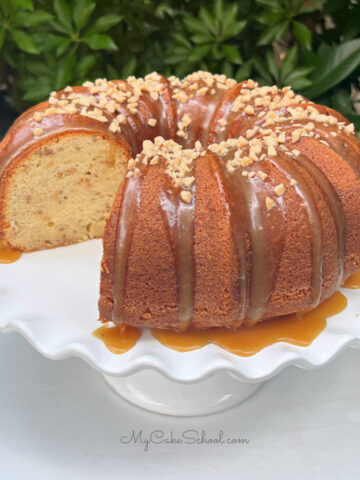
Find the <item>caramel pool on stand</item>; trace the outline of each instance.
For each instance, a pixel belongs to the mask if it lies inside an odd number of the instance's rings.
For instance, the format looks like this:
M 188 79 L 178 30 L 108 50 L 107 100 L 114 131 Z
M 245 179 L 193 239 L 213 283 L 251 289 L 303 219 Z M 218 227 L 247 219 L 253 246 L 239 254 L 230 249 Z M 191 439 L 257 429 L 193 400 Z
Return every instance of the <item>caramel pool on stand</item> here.
M 104 325 L 93 332 L 93 337 L 100 339 L 104 343 L 108 350 L 115 354 L 121 354 L 126 352 L 132 348 L 137 342 L 141 335 L 141 331 L 135 327 L 127 326 L 112 326 Z
M 301 346 L 307 346 L 326 328 L 326 319 L 344 310 L 347 305 L 347 299 L 342 293 L 337 292 L 315 309 L 300 316 L 292 315 L 276 318 L 262 322 L 251 327 L 245 327 L 235 330 L 227 328 L 214 328 L 202 331 L 187 331 L 183 333 L 160 329 L 151 329 L 152 335 L 165 346 L 177 351 L 184 352 L 198 349 L 208 344 L 213 343 L 237 355 L 244 356 L 249 356 L 276 342 L 282 341 Z M 134 346 L 141 335 L 141 331 L 133 327 L 104 326 L 94 332 L 95 337 L 101 339 L 109 350 L 114 353 L 124 353 Z
M 349 277 L 343 284 L 342 287 L 350 289 L 356 289 L 360 288 L 360 271 L 357 272 Z
M 4 249 L 0 248 L 0 264 L 7 264 L 12 263 L 18 260 L 21 256 L 21 252 L 16 250 Z

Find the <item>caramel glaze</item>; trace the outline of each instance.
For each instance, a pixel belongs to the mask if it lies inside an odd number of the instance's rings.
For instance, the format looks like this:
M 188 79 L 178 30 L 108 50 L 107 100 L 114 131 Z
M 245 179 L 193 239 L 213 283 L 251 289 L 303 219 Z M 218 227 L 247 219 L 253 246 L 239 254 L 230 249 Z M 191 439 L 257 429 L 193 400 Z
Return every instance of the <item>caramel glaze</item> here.
M 104 325 L 93 332 L 93 336 L 103 342 L 110 352 L 117 354 L 121 354 L 125 353 L 134 347 L 141 335 L 141 331 L 135 327 L 127 326 L 124 325 L 120 326 L 114 326 Z
M 226 160 L 208 151 L 193 163 L 195 182 L 191 188 L 192 199 L 189 205 L 179 201 L 180 189 L 173 186 L 164 174 L 164 161 L 150 168 L 142 164 L 140 178 L 125 180 L 116 198 L 104 241 L 100 313 L 102 320 L 135 325 L 165 326 L 180 330 L 192 327 L 251 324 L 261 319 L 314 307 L 332 294 L 343 280 L 360 267 L 359 237 L 360 233 L 360 219 L 356 213 L 360 196 L 360 146 L 355 134 L 336 133 L 336 126 L 315 121 L 314 131 L 318 139 L 303 137 L 293 145 L 300 153 L 296 160 L 289 160 L 280 152 L 259 162 L 257 167 L 269 175 L 265 183 L 253 178 L 251 183 L 238 172 L 229 175 L 225 167 Z M 230 88 L 221 88 L 216 84 L 201 95 L 191 95 L 193 85 L 189 81 L 185 89 L 191 98 L 181 102 L 174 94 L 175 89 L 165 77 L 158 76 L 164 88 L 156 99 L 144 90 L 138 100 L 137 113 L 131 113 L 126 102 L 119 105 L 114 115 L 104 109 L 102 113 L 109 121 L 105 123 L 81 115 L 63 113 L 46 115 L 38 122 L 32 119 L 34 111 L 44 111 L 51 105 L 46 102 L 30 110 L 18 119 L 1 144 L 0 175 L 6 175 L 8 169 L 28 152 L 52 136 L 80 130 L 106 136 L 112 141 L 120 142 L 133 157 L 140 152 L 145 139 L 153 140 L 157 136 L 175 140 L 186 148 L 192 147 L 199 139 L 203 146 L 244 135 L 247 130 L 265 124 L 262 114 L 270 108 L 253 104 L 253 114 L 246 114 L 244 108 L 233 109 L 233 104 L 246 82 Z M 290 177 L 297 180 L 296 188 L 288 188 L 271 211 L 265 209 L 265 198 L 277 184 L 288 182 Z M 306 122 L 290 118 L 287 108 L 279 107 L 276 113 L 284 118 L 281 124 L 266 128 L 281 128 L 286 134 L 286 144 L 291 145 L 291 130 Z M 349 123 L 340 114 L 296 96 L 292 107 L 311 105 L 316 111 L 334 116 L 341 122 Z M 126 120 L 118 134 L 109 131 L 109 122 L 121 112 Z M 188 114 L 192 122 L 185 130 L 185 136 L 178 136 L 178 123 Z M 132 81 L 114 81 L 131 95 L 133 91 Z M 91 96 L 89 87 L 74 87 L 72 91 Z M 37 126 L 45 132 L 41 137 L 34 137 L 33 132 Z M 206 87 L 206 83 L 200 78 L 195 88 Z M 283 91 L 269 94 L 281 100 Z M 149 119 L 157 119 L 156 126 L 149 126 Z M 298 265 L 289 264 L 289 259 L 296 259 Z M 154 224 L 159 227 L 154 241 Z
M 21 256 L 21 252 L 17 250 L 6 249 L 4 248 L 0 248 L 0 264 L 7 264 L 12 263 L 18 260 Z
M 161 230 L 168 232 L 166 239 L 158 237 L 162 252 L 147 251 L 143 258 L 153 257 L 151 264 L 169 264 L 169 275 L 164 275 L 161 291 L 151 303 L 159 303 L 149 312 L 146 301 L 150 294 L 151 273 L 143 276 L 137 274 L 141 266 L 139 251 L 125 250 L 117 243 L 115 258 L 126 258 L 127 268 L 125 276 L 115 267 L 107 275 L 114 278 L 112 297 L 116 305 L 123 298 L 120 316 L 115 308 L 111 314 L 100 300 L 100 310 L 102 318 L 134 325 L 165 326 L 182 331 L 188 328 L 201 328 L 205 325 L 251 325 L 262 319 L 299 310 L 312 309 L 335 292 L 343 280 L 360 266 L 359 247 L 355 232 L 360 233 L 359 217 L 353 216 L 354 204 L 360 196 L 359 167 L 359 143 L 354 135 L 339 134 L 333 136 L 337 126 L 315 123 L 316 138 L 302 138 L 295 144 L 300 153 L 294 160 L 281 153 L 261 161 L 261 169 L 270 176 L 266 183 L 254 178 L 250 182 L 238 172 L 228 173 L 225 167 L 226 160 L 233 155 L 233 151 L 223 158 L 209 152 L 195 162 L 192 204 L 179 209 L 179 190 L 169 185 L 150 191 L 160 204 Z M 193 147 L 196 140 L 200 139 L 203 145 L 241 136 L 248 129 L 262 124 L 263 120 L 257 114 L 265 108 L 255 108 L 255 115 L 246 115 L 243 111 L 234 112 L 231 107 L 242 86 L 238 85 L 228 90 L 217 90 L 211 95 L 196 97 L 185 103 L 177 102 L 177 119 L 186 113 L 193 119 L 186 139 L 175 139 L 185 147 Z M 268 213 L 264 207 L 266 197 L 279 182 L 289 183 L 290 178 L 297 180 L 297 185 L 278 200 L 277 208 Z M 289 119 L 279 124 L 287 136 L 286 144 L 292 144 L 288 138 L 295 126 L 305 125 L 306 121 Z M 312 105 L 321 113 L 334 115 L 339 121 L 346 121 L 341 115 L 328 108 L 308 103 L 304 99 L 300 106 Z M 352 180 L 353 188 L 347 191 L 343 179 L 343 169 Z M 132 296 L 138 300 L 144 291 L 145 302 L 136 307 L 130 300 Z M 228 311 L 225 315 L 217 310 L 217 297 L 221 298 L 222 307 Z M 150 174 L 151 169 L 141 168 L 142 183 Z M 154 274 L 152 288 L 157 289 L 160 284 L 159 277 Z M 282 289 L 284 284 L 289 292 L 285 307 Z M 298 258 L 297 268 L 287 263 L 289 258 Z M 215 191 L 219 205 L 212 201 L 209 191 Z M 290 224 L 297 226 L 297 235 L 288 230 Z M 212 244 L 212 239 L 218 240 L 219 234 L 221 230 L 221 245 Z M 109 231 L 105 243 L 116 241 Z M 218 119 L 225 119 L 226 129 L 219 126 Z M 144 221 L 138 218 L 135 222 L 140 229 Z M 142 196 L 149 202 L 149 194 L 141 191 Z M 164 182 L 159 174 L 156 178 L 160 186 Z M 205 289 L 212 301 L 201 295 Z M 287 119 L 286 108 L 279 111 Z M 124 214 L 119 206 L 120 222 Z M 148 210 L 144 217 L 152 215 Z M 132 235 L 129 229 L 124 235 Z M 328 146 L 318 141 L 325 140 Z M 297 99 L 293 107 L 299 106 Z
M 162 329 L 152 329 L 152 335 L 161 343 L 167 347 L 180 352 L 187 352 L 201 348 L 208 344 L 214 344 L 229 351 L 234 354 L 242 356 L 251 356 L 264 348 L 277 342 L 285 342 L 300 346 L 308 346 L 326 328 L 326 319 L 344 310 L 347 304 L 346 297 L 338 291 L 315 309 L 307 313 L 290 315 L 271 319 L 265 322 L 260 322 L 255 325 L 238 329 L 226 328 L 213 328 L 205 330 L 194 330 L 190 329 L 185 332 L 178 332 Z M 113 353 L 120 354 L 124 353 L 133 347 L 141 335 L 141 330 L 130 326 L 118 325 L 110 327 L 106 325 L 96 330 L 93 335 L 104 342 L 105 346 Z
M 325 329 L 327 318 L 337 314 L 344 310 L 347 304 L 346 297 L 339 292 L 336 292 L 315 309 L 301 315 L 294 314 L 283 317 L 273 318 L 266 321 L 234 330 L 230 328 L 213 328 L 206 330 L 190 330 L 181 333 L 163 329 L 152 329 L 152 334 L 160 343 L 169 348 L 181 352 L 196 350 L 210 344 L 214 344 L 239 356 L 252 356 L 264 348 L 277 342 L 284 342 L 304 347 L 310 345 L 317 336 Z
M 343 283 L 342 287 L 350 289 L 356 289 L 360 288 L 360 271 L 359 271 L 347 278 L 345 282 Z

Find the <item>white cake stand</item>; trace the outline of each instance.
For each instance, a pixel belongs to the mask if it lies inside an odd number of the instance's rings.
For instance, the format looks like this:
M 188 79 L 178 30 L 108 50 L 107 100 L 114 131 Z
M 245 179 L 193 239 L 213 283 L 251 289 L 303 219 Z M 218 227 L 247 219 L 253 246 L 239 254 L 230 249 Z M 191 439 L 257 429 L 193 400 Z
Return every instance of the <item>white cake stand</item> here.
M 208 345 L 198 350 L 182 353 L 171 350 L 163 346 L 146 330 L 133 349 L 122 355 L 115 355 L 109 352 L 102 343 L 90 334 L 98 327 L 97 316 L 97 306 L 99 283 L 99 268 L 101 256 L 101 241 L 95 240 L 82 244 L 24 255 L 19 261 L 8 265 L 0 265 L 0 331 L 18 331 L 43 355 L 54 360 L 74 356 L 80 357 L 101 373 L 114 391 L 134 404 L 155 412 L 172 415 L 201 415 L 213 413 L 229 408 L 243 401 L 258 389 L 262 383 L 290 364 L 312 369 L 326 364 L 348 345 L 360 346 L 360 291 L 342 290 L 348 299 L 348 307 L 341 313 L 328 319 L 327 328 L 307 347 L 301 347 L 281 342 L 272 345 L 250 357 L 237 356 L 214 345 Z

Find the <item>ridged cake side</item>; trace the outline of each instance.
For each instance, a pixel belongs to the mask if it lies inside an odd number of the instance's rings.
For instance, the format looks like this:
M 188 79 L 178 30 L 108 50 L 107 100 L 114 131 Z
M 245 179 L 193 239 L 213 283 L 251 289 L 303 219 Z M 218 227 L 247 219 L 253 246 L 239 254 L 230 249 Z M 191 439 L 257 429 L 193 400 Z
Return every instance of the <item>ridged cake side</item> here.
M 28 250 L 66 244 L 101 235 L 105 218 L 109 213 L 109 202 L 127 170 L 126 177 L 119 190 L 105 231 L 100 306 L 100 316 L 103 321 L 179 329 L 248 324 L 270 317 L 312 308 L 332 293 L 346 277 L 360 267 L 360 206 L 360 143 L 352 124 L 330 108 L 314 104 L 287 88 L 261 87 L 251 80 L 238 84 L 222 75 L 197 72 L 182 80 L 172 77 L 168 79 L 154 73 L 142 79 L 133 78 L 109 82 L 101 79 L 51 94 L 49 101 L 32 108 L 16 121 L 0 146 L 0 241 L 8 246 Z M 19 218 L 23 218 L 27 200 L 18 175 L 25 172 L 24 179 L 37 179 L 31 164 L 53 167 L 44 153 L 50 149 L 61 179 L 70 169 L 54 146 L 66 149 L 66 141 L 78 146 L 79 157 L 92 136 L 100 146 L 102 159 L 116 158 L 119 166 L 105 183 L 94 183 L 91 195 L 82 194 L 80 213 L 85 220 L 88 213 L 102 220 L 82 227 L 89 230 L 70 233 L 76 222 L 60 226 L 66 231 L 49 242 L 40 227 L 31 231 L 36 241 L 20 238 L 18 222 L 9 220 L 19 195 L 24 206 Z M 85 206 L 95 204 L 98 185 L 109 191 L 105 201 L 94 213 Z M 56 223 L 50 219 L 46 228 L 59 227 L 55 199 Z M 45 172 L 41 180 L 45 186 L 47 178 Z M 31 196 L 29 205 L 36 203 Z

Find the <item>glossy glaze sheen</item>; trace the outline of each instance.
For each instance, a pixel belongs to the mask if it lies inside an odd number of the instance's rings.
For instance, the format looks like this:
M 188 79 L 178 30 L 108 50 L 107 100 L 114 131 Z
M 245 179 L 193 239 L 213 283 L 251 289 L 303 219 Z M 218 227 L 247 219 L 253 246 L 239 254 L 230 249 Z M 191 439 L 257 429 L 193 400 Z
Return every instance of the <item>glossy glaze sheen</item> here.
M 158 166 L 142 165 L 138 180 L 126 179 L 121 186 L 105 233 L 100 306 L 101 320 L 136 325 L 179 329 L 251 324 L 264 319 L 312 308 L 331 295 L 348 276 L 360 267 L 360 216 L 358 200 L 360 196 L 360 146 L 355 134 L 339 132 L 335 124 L 315 121 L 314 138 L 304 137 L 296 142 L 297 157 L 289 158 L 278 149 L 275 155 L 266 155 L 256 166 L 268 175 L 266 183 L 255 177 L 250 181 L 242 176 L 240 170 L 229 174 L 225 164 L 236 152 L 232 149 L 225 158 L 207 150 L 192 166 L 195 182 L 191 187 L 192 201 L 186 205 L 179 199 L 180 189 L 174 187 L 165 173 L 166 161 L 161 158 Z M 155 99 L 145 90 L 139 98 L 135 113 L 126 102 L 118 105 L 116 114 L 121 113 L 126 119 L 119 133 L 112 133 L 108 127 L 115 115 L 104 110 L 105 123 L 80 115 L 59 113 L 45 116 L 38 122 L 33 120 L 34 111 L 47 111 L 48 102 L 32 109 L 19 118 L 1 144 L 0 169 L 6 178 L 7 167 L 12 168 L 32 150 L 52 136 L 84 129 L 107 136 L 123 144 L 130 156 L 140 153 L 144 139 L 153 140 L 158 136 L 175 140 L 185 148 L 194 147 L 197 140 L 204 146 L 245 135 L 249 130 L 265 126 L 265 114 L 271 107 L 253 105 L 253 112 L 248 114 L 245 108 L 232 108 L 247 83 L 222 88 L 216 83 L 203 94 L 192 94 L 194 85 L 199 92 L 206 84 L 200 75 L 199 80 L 191 79 L 182 83 L 189 98 L 183 101 L 175 97 L 176 87 L 164 77 L 157 76 L 163 90 Z M 281 102 L 286 93 L 275 89 L 267 95 L 278 102 L 272 110 L 282 118 L 281 130 L 286 133 L 286 145 L 294 149 L 291 137 L 294 128 L 307 125 L 307 120 L 294 120 Z M 344 125 L 348 123 L 341 115 L 325 107 L 313 104 L 300 96 L 292 96 L 291 108 L 312 106 L 318 114 L 331 115 Z M 294 178 L 297 184 L 276 201 L 276 207 L 269 212 L 265 206 L 265 197 L 273 195 L 274 187 L 280 183 L 288 184 Z M 132 96 L 134 82 L 119 80 L 108 84 L 117 85 Z M 183 137 L 178 135 L 179 123 L 187 114 L 192 120 Z M 72 91 L 98 99 L 99 95 L 87 87 L 75 87 Z M 35 127 L 44 131 L 40 137 L 33 137 Z M 148 125 L 151 118 L 156 120 L 156 126 Z M 64 91 L 55 95 L 62 99 Z
M 195 331 L 191 330 L 181 333 L 169 330 L 159 329 L 152 329 L 152 334 L 160 343 L 169 348 L 181 352 L 196 350 L 212 343 L 237 355 L 244 356 L 253 355 L 264 348 L 277 342 L 285 342 L 304 347 L 310 345 L 313 341 L 324 329 L 328 318 L 341 312 L 346 308 L 347 300 L 339 291 L 315 309 L 302 315 L 291 315 L 280 318 L 274 318 L 256 325 L 235 330 L 227 328 L 213 328 L 201 331 Z M 94 336 L 103 341 L 106 347 L 113 353 L 124 353 L 134 346 L 134 339 L 140 338 L 141 331 L 132 327 L 116 326 L 110 327 L 104 326 L 94 332 Z
M 194 173 L 193 199 L 190 205 L 181 206 L 178 190 L 152 174 L 152 168 L 140 166 L 139 201 L 135 210 L 127 209 L 129 187 L 133 181 L 126 181 L 121 202 L 114 209 L 114 217 L 119 211 L 115 240 L 115 267 L 112 271 L 114 310 L 110 316 L 100 308 L 103 319 L 128 324 L 158 326 L 182 331 L 189 327 L 200 328 L 213 325 L 250 325 L 262 319 L 299 310 L 313 308 L 336 291 L 346 276 L 360 266 L 360 249 L 355 232 L 360 232 L 359 212 L 354 216 L 354 197 L 360 195 L 359 168 L 359 144 L 356 137 L 344 134 L 332 135 L 337 130 L 335 125 L 315 124 L 317 139 L 303 138 L 295 146 L 301 153 L 295 158 L 290 158 L 281 152 L 261 162 L 261 169 L 270 175 L 266 183 L 254 178 L 251 182 L 239 171 L 229 174 L 225 166 L 234 151 L 223 157 L 209 153 L 195 162 Z M 141 273 L 140 253 L 132 251 L 133 234 L 133 230 L 120 227 L 128 222 L 126 212 L 131 212 L 131 222 L 140 229 L 143 222 L 137 211 L 151 196 L 157 198 L 161 206 L 159 230 L 168 232 L 169 260 L 175 271 L 176 297 L 167 292 L 163 296 L 164 312 L 152 311 L 152 305 L 140 305 L 136 313 L 131 297 L 139 300 L 140 294 L 129 285 L 137 283 L 146 289 L 152 280 Z M 256 114 L 250 117 L 241 112 L 231 112 L 232 90 L 238 91 L 238 87 L 177 104 L 177 119 L 187 112 L 192 118 L 188 139 L 175 139 L 185 147 L 192 147 L 199 138 L 203 145 L 244 135 L 246 130 L 263 123 Z M 227 271 L 227 276 L 236 278 L 225 289 L 230 298 L 220 315 L 216 311 L 216 302 L 225 304 L 222 291 L 209 293 L 213 301 L 209 308 L 200 300 L 199 290 L 211 287 L 200 277 L 208 274 L 216 263 L 221 264 L 221 259 L 213 261 L 211 252 L 201 254 L 202 242 L 208 241 L 211 245 L 212 237 L 226 249 L 228 245 L 232 264 Z M 292 192 L 288 192 L 278 201 L 277 208 L 268 213 L 265 207 L 265 195 L 271 194 L 275 184 L 295 179 L 297 183 Z M 204 208 L 207 213 L 207 223 L 213 223 L 215 216 L 222 217 L 230 224 L 229 237 L 218 237 L 209 226 L 201 226 L 208 231 L 199 237 L 199 215 L 204 216 Z M 290 255 L 289 237 L 304 235 L 305 248 L 298 237 L 299 253 L 292 253 L 288 284 L 283 272 Z M 290 120 L 280 124 L 288 136 L 295 127 L 307 122 Z M 150 192 L 140 186 L 146 184 L 150 174 L 159 185 Z M 335 115 L 339 121 L 345 121 L 340 115 L 325 107 L 315 106 L 319 113 Z M 216 118 L 222 118 L 228 123 L 224 132 L 219 130 Z M 296 264 L 299 260 L 299 267 L 310 276 L 309 284 L 303 272 L 296 278 Z M 221 206 L 212 206 L 211 201 L 213 195 Z M 117 268 L 118 263 L 127 262 L 127 268 Z M 167 261 L 159 254 L 157 261 L 161 263 Z M 207 206 L 201 199 L 204 195 L 208 196 Z M 212 185 L 203 178 L 212 176 Z M 142 260 L 147 264 L 149 252 Z M 158 222 L 154 220 L 154 229 L 158 228 Z M 353 185 L 346 191 L 346 183 Z M 151 287 L 156 289 L 156 278 Z M 207 182 L 206 193 L 202 187 Z M 154 241 L 160 241 L 154 234 Z M 201 273 L 207 267 L 209 272 Z M 280 295 L 282 301 L 276 304 Z
M 347 280 L 343 283 L 342 287 L 352 289 L 359 289 L 360 287 L 360 271 L 359 271 L 347 278 Z
M 16 261 L 20 258 L 22 253 L 20 251 L 0 248 L 0 264 L 7 264 L 12 263 Z
M 127 326 L 112 326 L 104 325 L 93 332 L 93 336 L 98 339 L 102 341 L 109 351 L 115 354 L 121 354 L 125 353 L 129 350 L 134 347 L 136 343 L 141 336 L 141 331 L 135 327 Z

